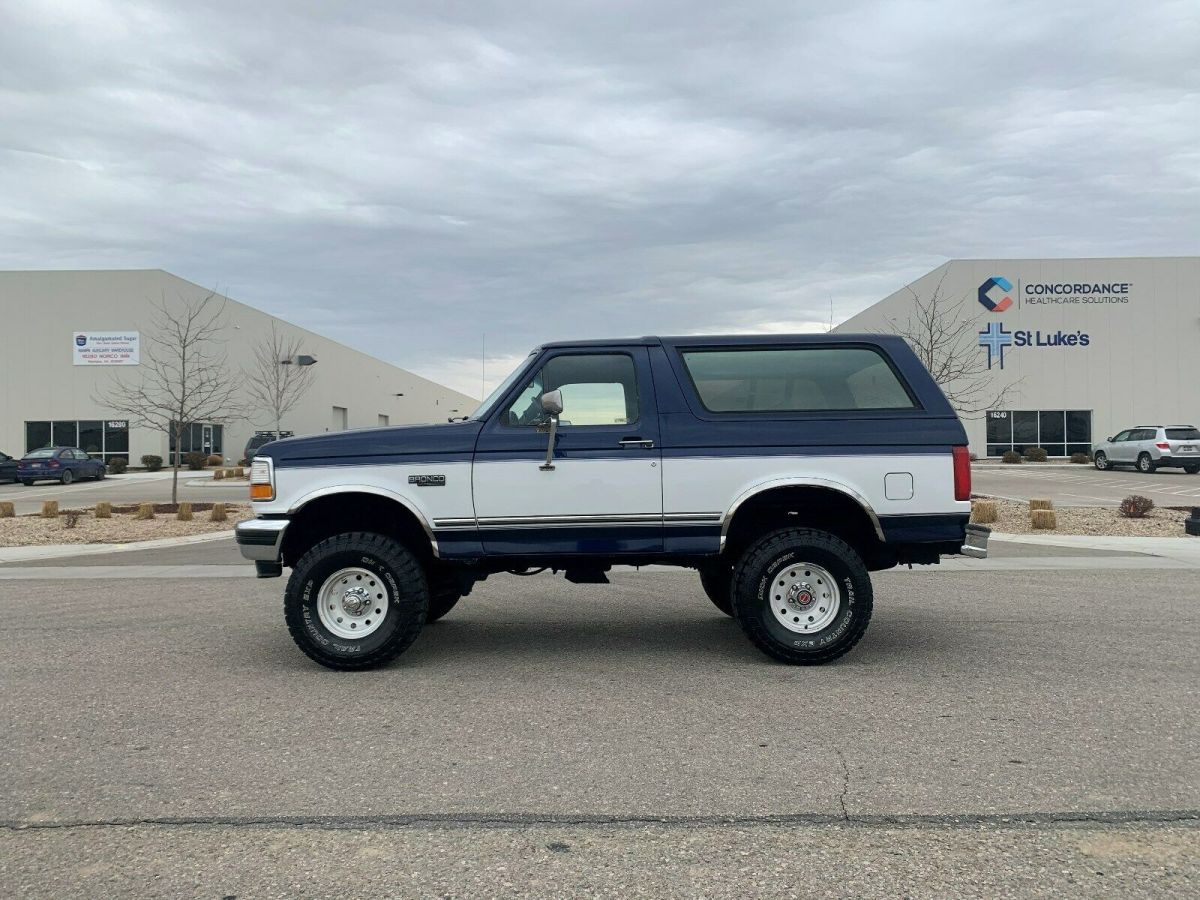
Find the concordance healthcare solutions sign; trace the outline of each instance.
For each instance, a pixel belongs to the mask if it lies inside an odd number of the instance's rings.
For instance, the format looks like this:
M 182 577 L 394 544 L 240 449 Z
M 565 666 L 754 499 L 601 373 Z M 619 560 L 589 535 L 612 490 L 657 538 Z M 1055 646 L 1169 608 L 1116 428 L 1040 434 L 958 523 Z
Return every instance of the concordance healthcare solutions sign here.
M 140 361 L 139 340 L 139 332 L 102 331 L 104 332 L 74 332 L 73 337 L 74 365 L 138 365 Z

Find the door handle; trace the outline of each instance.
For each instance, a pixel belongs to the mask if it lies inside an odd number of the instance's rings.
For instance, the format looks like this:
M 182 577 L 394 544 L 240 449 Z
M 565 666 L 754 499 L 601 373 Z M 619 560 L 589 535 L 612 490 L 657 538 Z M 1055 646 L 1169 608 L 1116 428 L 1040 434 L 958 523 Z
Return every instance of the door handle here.
M 630 438 L 619 440 L 619 445 L 626 448 L 635 447 L 646 449 L 651 449 L 654 445 L 654 441 L 650 439 Z

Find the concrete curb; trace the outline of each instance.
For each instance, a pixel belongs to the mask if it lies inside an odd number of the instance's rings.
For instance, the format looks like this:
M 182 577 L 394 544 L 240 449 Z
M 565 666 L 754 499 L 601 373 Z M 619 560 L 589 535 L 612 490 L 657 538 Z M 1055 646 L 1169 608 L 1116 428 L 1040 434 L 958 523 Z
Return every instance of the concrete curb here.
M 202 543 L 233 538 L 234 530 L 223 531 L 118 544 L 69 544 L 0 548 L 0 564 L 14 562 L 91 555 L 98 555 L 121 552 L 156 549 Z
M 1188 536 L 1170 537 L 1091 536 L 1085 535 L 1022 535 L 992 532 L 990 540 L 1000 542 L 1068 548 L 1133 552 L 1183 561 L 1189 563 L 1200 563 L 1200 540 Z

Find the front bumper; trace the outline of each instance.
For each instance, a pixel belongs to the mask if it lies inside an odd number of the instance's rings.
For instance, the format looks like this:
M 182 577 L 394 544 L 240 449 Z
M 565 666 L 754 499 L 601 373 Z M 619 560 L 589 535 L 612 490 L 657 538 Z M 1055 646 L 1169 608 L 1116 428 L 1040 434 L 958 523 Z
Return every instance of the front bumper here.
M 277 563 L 281 561 L 281 547 L 285 531 L 289 523 L 288 519 L 271 519 L 255 518 L 236 525 L 235 534 L 236 540 L 243 557 L 250 560 Z
M 979 559 L 986 559 L 988 555 L 987 545 L 990 537 L 991 529 L 985 526 L 974 524 L 967 524 L 965 539 L 961 551 L 962 555 Z

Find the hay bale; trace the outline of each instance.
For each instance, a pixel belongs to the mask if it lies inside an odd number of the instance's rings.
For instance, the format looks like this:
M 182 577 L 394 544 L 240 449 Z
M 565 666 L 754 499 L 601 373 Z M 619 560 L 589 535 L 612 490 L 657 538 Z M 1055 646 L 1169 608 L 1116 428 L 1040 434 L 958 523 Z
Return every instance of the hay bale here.
M 225 469 L 215 469 L 213 473 L 213 480 L 223 480 L 226 475 Z
M 156 518 L 153 504 L 149 503 L 140 504 L 134 517 L 138 520 L 147 520 Z
M 210 521 L 215 522 L 222 522 L 227 521 L 227 515 L 226 504 L 222 503 L 214 503 L 210 512 Z
M 238 467 L 233 470 L 233 477 L 237 478 L 241 478 L 245 477 L 245 473 L 243 468 Z
M 193 521 L 193 513 L 192 504 L 189 502 L 181 502 L 178 506 L 176 517 L 177 521 Z
M 94 517 L 97 519 L 107 519 L 112 517 L 112 506 L 110 502 L 102 501 L 96 504 L 94 512 Z
M 970 522 L 978 524 L 988 524 L 995 523 L 998 518 L 998 504 L 993 500 L 989 500 L 979 499 L 972 502 Z
M 1029 506 L 1030 510 L 1054 510 L 1053 502 L 1048 499 L 1029 499 Z
M 59 514 L 59 504 L 57 500 L 48 500 L 43 502 L 41 513 L 41 518 L 56 518 Z
M 1037 530 L 1054 530 L 1056 527 L 1056 513 L 1051 509 L 1033 509 L 1030 514 L 1032 527 Z
M 14 504 L 9 501 L 0 502 L 0 518 L 9 518 L 15 516 L 15 511 Z

